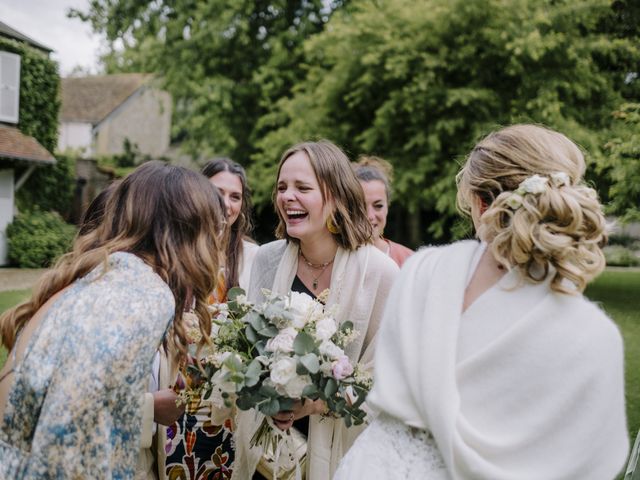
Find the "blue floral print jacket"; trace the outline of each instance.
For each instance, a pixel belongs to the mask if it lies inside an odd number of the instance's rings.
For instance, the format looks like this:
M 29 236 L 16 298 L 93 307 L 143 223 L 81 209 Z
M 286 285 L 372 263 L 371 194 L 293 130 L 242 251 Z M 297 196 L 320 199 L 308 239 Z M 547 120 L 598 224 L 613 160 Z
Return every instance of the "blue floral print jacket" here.
M 109 255 L 106 270 L 102 264 L 84 277 L 76 281 L 52 304 L 31 338 L 23 359 L 19 358 L 0 430 L 0 479 L 111 478 L 117 479 L 133 478 L 139 449 L 142 401 L 150 373 L 153 356 L 174 314 L 174 298 L 169 288 L 151 268 L 135 255 L 120 252 Z

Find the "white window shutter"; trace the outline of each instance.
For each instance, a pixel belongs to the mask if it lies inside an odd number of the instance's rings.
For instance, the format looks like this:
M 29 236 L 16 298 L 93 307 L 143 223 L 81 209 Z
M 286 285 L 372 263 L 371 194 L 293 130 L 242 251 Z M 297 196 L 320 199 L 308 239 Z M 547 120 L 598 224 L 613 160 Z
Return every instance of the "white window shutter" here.
M 0 52 L 0 121 L 12 123 L 18 123 L 20 74 L 20 56 L 16 54 L 5 52 Z

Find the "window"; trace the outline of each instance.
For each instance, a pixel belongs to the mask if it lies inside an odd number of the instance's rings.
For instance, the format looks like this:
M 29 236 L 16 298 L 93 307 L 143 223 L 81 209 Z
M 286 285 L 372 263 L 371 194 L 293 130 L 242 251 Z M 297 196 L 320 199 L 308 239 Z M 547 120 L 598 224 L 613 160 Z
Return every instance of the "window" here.
M 0 51 L 0 121 L 12 123 L 18 123 L 19 101 L 20 69 L 20 56 L 12 53 Z

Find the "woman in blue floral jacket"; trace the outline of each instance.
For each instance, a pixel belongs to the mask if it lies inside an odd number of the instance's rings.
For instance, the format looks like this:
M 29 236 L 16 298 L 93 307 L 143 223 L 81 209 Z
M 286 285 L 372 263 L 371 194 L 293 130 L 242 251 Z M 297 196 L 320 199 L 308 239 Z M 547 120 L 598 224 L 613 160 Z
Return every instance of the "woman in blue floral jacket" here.
M 28 301 L 4 313 L 0 319 L 0 332 L 3 345 L 10 351 L 5 366 L 0 372 L 0 478 L 133 478 L 140 440 L 141 404 L 150 373 L 152 358 L 173 318 L 172 338 L 181 354 L 185 352 L 186 336 L 181 316 L 186 306 L 194 302 L 201 329 L 208 332 L 211 323 L 206 312 L 207 295 L 214 289 L 220 249 L 215 232 L 220 230 L 222 215 L 213 188 L 207 180 L 195 172 L 157 162 L 149 162 L 140 167 L 117 186 L 107 202 L 104 220 L 95 230 L 77 238 L 72 252 L 66 255 L 43 278 Z

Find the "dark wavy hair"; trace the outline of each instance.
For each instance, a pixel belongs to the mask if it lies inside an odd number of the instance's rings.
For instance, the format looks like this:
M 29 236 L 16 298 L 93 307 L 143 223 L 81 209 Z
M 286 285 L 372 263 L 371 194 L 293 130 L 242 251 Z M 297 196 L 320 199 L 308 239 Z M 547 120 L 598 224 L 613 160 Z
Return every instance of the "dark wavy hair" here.
M 251 194 L 248 184 L 245 171 L 243 167 L 229 158 L 223 157 L 219 157 L 208 161 L 203 167 L 201 171 L 203 175 L 210 179 L 217 174 L 225 171 L 233 174 L 237 176 L 241 183 L 242 189 L 242 204 L 240 213 L 237 219 L 234 223 L 228 230 L 226 251 L 225 274 L 227 289 L 238 285 L 243 254 L 243 246 L 242 242 L 245 237 L 249 236 L 253 228 Z

